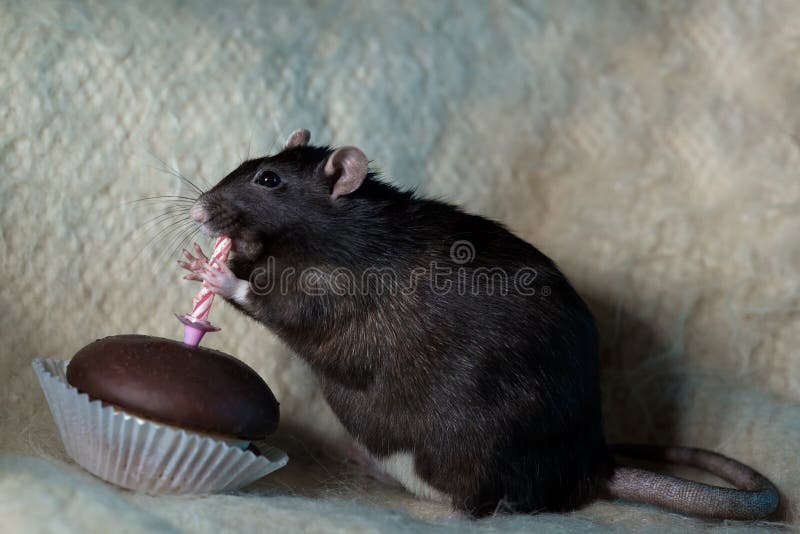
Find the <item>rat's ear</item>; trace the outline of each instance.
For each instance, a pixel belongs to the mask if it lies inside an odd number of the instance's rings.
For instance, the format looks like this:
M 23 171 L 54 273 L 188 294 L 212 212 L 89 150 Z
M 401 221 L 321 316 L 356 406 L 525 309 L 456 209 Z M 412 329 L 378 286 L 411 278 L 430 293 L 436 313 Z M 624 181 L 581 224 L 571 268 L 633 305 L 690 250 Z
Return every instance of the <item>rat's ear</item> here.
M 366 177 L 368 170 L 368 161 L 364 153 L 356 147 L 349 146 L 336 149 L 329 157 L 325 164 L 324 171 L 325 175 L 332 180 L 331 198 L 335 199 L 341 196 L 351 193 L 360 187 Z
M 292 132 L 285 142 L 284 149 L 287 149 L 299 146 L 305 146 L 309 143 L 310 139 L 310 134 L 309 130 L 305 129 L 299 129 Z

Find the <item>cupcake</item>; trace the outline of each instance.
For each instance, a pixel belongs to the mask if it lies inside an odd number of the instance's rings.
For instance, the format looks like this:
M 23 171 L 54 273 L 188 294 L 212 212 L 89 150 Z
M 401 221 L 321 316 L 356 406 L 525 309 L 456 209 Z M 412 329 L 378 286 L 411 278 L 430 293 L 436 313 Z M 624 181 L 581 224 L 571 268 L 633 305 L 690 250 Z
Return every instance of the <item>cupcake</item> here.
M 263 439 L 276 430 L 279 420 L 279 405 L 270 389 L 256 372 L 239 360 L 216 350 L 190 346 L 178 341 L 141 335 L 119 335 L 98 340 L 81 349 L 69 362 L 37 358 L 33 364 L 68 454 L 78 463 L 96 476 L 122 487 L 149 493 L 192 494 L 231 490 L 244 486 L 285 465 L 289 459 L 281 450 L 260 445 L 258 450 L 250 442 Z

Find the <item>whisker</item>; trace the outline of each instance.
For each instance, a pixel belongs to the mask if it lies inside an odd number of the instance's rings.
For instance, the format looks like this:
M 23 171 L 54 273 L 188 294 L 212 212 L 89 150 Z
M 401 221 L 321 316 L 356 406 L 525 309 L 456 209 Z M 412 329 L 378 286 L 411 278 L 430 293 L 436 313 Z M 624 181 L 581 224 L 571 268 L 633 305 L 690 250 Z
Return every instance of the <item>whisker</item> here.
M 169 211 L 173 212 L 177 211 L 181 211 L 188 215 L 190 214 L 191 204 L 177 204 L 169 202 L 160 202 L 149 205 L 140 204 L 135 207 L 141 208 L 136 212 L 138 216 L 145 216 L 152 213 Z
M 156 196 L 144 197 L 126 202 L 129 204 L 137 203 L 146 201 L 159 200 L 169 200 L 177 202 L 185 201 L 186 202 L 196 202 L 198 197 L 191 197 L 176 195 L 160 195 Z
M 187 214 L 188 213 L 184 210 L 178 211 L 168 212 L 162 213 L 151 218 L 141 224 L 140 228 L 144 228 L 163 221 L 170 219 L 176 219 L 172 222 L 178 222 L 178 220 L 182 218 L 185 219 Z
M 137 253 L 133 261 L 135 261 L 140 258 L 145 251 L 149 253 L 157 242 L 166 238 L 174 232 L 179 230 L 189 223 L 194 221 L 183 220 L 185 221 L 169 221 L 167 225 L 158 230 Z
M 186 225 L 182 226 L 180 231 L 177 232 L 178 236 L 174 237 L 169 243 L 167 250 L 171 249 L 177 237 L 182 234 L 186 234 Z M 183 247 L 183 243 L 186 241 L 187 237 L 185 237 L 178 242 L 178 246 L 174 247 L 169 255 L 174 255 Z M 200 230 L 200 226 L 197 226 L 194 231 L 190 231 L 188 237 L 189 239 L 196 235 Z M 218 218 L 221 214 L 215 214 L 205 223 L 208 224 L 213 223 L 214 220 Z M 159 261 L 162 256 L 159 256 Z
M 185 177 L 181 175 L 170 170 L 164 169 L 159 169 L 155 167 L 150 167 L 154 170 L 168 174 L 177 178 L 189 186 L 187 191 L 183 191 L 183 187 L 179 188 L 181 189 L 180 194 L 187 195 L 191 195 L 195 198 L 199 198 L 199 196 L 203 194 L 203 191 L 197 187 L 194 183 L 190 181 Z
M 163 168 L 159 168 L 151 165 L 148 168 L 171 175 L 184 181 L 199 193 L 202 194 L 202 190 L 201 190 L 189 180 L 178 171 L 156 156 L 151 153 L 151 156 L 158 160 L 161 164 Z
M 192 225 L 186 224 L 175 225 L 175 229 L 162 239 L 159 246 L 155 253 L 153 261 L 155 265 L 161 266 L 165 265 L 169 257 L 171 249 L 174 245 L 186 232 L 191 230 Z
M 275 137 L 269 147 L 267 151 L 267 154 L 271 155 L 272 154 L 276 144 L 279 141 L 279 137 Z
M 159 169 L 152 167 L 156 170 L 170 174 L 180 179 L 186 183 L 191 187 L 199 194 L 201 195 L 204 191 L 200 188 L 193 182 L 187 177 L 182 174 L 176 169 L 167 164 L 167 163 L 156 156 L 150 152 L 150 155 L 162 164 L 163 168 Z
M 268 113 L 274 129 L 275 129 L 275 137 L 267 153 L 271 155 L 276 143 L 280 140 L 283 131 L 277 120 L 273 110 L 271 108 Z
M 183 242 L 187 234 L 191 234 L 196 228 L 193 226 L 195 225 L 194 221 L 189 221 L 193 224 L 188 225 L 186 224 L 181 225 L 179 230 L 175 234 L 169 241 L 167 245 L 157 259 L 157 263 L 160 264 L 166 261 L 169 257 L 173 256 L 177 249 L 173 249 L 174 246 Z
M 184 249 L 193 238 L 199 233 L 201 228 L 199 226 L 193 230 L 190 230 L 187 235 L 183 238 L 173 250 L 170 256 L 176 256 L 180 250 Z
M 196 176 L 206 184 L 210 184 L 209 180 L 198 172 Z M 209 187 L 210 189 L 210 186 Z
M 279 124 L 275 116 L 274 112 L 271 108 L 267 108 L 269 109 L 268 114 L 269 112 L 270 119 L 275 130 L 275 134 L 277 137 L 281 137 L 282 131 L 282 129 Z
M 173 201 L 166 200 L 162 201 L 154 201 L 150 203 L 146 204 L 137 204 L 132 207 L 153 210 L 164 209 L 173 207 L 185 210 L 188 214 L 193 204 L 194 203 L 186 202 L 179 202 Z
M 201 195 L 202 195 L 204 191 L 188 178 L 182 175 L 179 175 L 180 178 L 186 182 Z

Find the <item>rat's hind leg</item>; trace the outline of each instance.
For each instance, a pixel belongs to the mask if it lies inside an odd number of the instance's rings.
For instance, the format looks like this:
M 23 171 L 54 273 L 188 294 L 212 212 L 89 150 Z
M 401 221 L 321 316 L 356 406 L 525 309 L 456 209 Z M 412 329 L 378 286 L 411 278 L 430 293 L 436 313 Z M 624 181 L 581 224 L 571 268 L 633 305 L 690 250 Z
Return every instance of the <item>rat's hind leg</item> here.
M 345 455 L 348 462 L 355 464 L 362 473 L 382 483 L 392 486 L 401 486 L 400 482 L 383 471 L 377 461 L 367 452 L 365 448 L 358 443 L 354 441 L 346 451 Z
M 439 502 L 451 504 L 453 499 L 441 491 L 436 489 L 420 476 L 417 469 L 414 455 L 410 452 L 396 452 L 385 457 L 373 458 L 373 460 L 379 467 L 381 471 L 387 474 L 396 480 L 408 491 L 418 497 Z

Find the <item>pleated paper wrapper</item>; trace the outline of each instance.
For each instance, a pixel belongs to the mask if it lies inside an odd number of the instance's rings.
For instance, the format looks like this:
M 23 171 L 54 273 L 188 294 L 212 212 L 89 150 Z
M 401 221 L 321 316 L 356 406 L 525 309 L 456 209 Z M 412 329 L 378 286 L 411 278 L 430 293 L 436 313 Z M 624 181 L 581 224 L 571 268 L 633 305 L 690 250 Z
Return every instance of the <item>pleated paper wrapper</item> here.
M 35 359 L 33 365 L 67 452 L 76 462 L 93 474 L 111 483 L 134 490 L 152 494 L 198 494 L 236 490 L 286 465 L 288 457 L 282 450 L 259 445 L 260 455 L 235 447 L 216 439 L 138 418 L 93 400 L 66 382 L 67 360 Z

